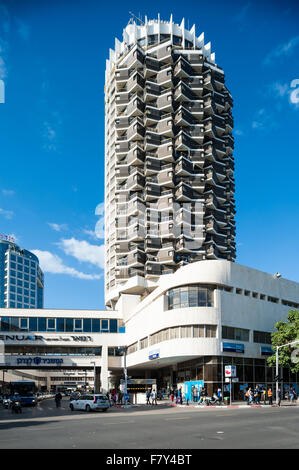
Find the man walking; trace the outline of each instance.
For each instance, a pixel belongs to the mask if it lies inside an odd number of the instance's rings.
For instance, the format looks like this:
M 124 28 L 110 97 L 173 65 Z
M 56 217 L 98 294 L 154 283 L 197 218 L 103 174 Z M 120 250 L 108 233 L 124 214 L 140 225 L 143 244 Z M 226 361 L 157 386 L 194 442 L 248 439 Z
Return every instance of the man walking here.
M 155 389 L 152 391 L 152 405 L 155 405 L 153 404 L 157 405 L 157 393 Z
M 150 405 L 150 401 L 151 393 L 150 387 L 146 392 L 146 404 L 149 405 Z
M 272 390 L 273 389 L 269 388 L 267 393 L 269 401 L 269 405 L 272 405 L 273 395 Z
M 257 385 L 256 386 L 254 390 L 254 400 L 255 404 L 259 404 L 259 389 Z

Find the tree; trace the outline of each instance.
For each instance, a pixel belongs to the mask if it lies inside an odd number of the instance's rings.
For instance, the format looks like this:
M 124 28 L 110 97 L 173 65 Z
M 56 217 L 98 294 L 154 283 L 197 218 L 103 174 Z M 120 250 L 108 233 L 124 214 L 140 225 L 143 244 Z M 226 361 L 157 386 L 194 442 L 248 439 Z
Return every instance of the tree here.
M 284 344 L 292 342 L 299 339 L 299 310 L 290 310 L 290 311 L 287 317 L 287 322 L 278 321 L 275 325 L 276 330 L 271 336 L 273 349 L 276 350 L 276 346 L 280 346 Z M 292 372 L 299 372 L 299 360 L 294 361 L 294 357 L 290 357 L 294 349 L 299 349 L 299 342 L 298 345 L 288 346 L 279 349 L 279 365 L 285 367 L 289 367 Z M 275 362 L 276 358 L 274 353 L 267 361 L 269 366 L 275 366 Z

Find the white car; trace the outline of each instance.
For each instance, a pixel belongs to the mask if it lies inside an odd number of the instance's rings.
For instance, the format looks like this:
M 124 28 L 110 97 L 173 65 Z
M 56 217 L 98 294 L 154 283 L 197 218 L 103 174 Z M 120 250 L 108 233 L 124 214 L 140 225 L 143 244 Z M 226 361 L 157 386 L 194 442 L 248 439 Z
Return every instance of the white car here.
M 99 410 L 101 409 L 105 413 L 110 406 L 110 402 L 106 396 L 101 394 L 91 394 L 87 395 L 82 395 L 76 399 L 72 400 L 70 403 L 70 407 L 71 411 L 78 410 L 86 411 Z

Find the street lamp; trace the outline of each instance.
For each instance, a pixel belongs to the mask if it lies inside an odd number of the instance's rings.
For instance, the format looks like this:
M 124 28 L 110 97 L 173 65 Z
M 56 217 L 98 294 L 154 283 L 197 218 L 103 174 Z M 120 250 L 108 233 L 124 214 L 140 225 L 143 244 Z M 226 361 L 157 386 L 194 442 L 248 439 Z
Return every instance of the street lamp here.
M 279 374 L 279 364 L 278 355 L 279 349 L 283 347 L 288 346 L 299 343 L 299 340 L 297 340 L 292 342 L 284 344 L 285 345 L 276 346 L 276 378 L 275 376 L 276 382 L 276 404 L 278 404 L 278 392 Z
M 119 351 L 123 352 L 124 358 L 124 381 L 125 379 L 124 387 L 124 391 L 125 407 L 130 407 L 130 405 L 127 405 L 127 380 L 128 380 L 126 363 L 127 347 L 128 346 L 122 346 L 118 348 L 119 350 Z
M 96 363 L 95 361 L 91 361 L 91 364 L 95 365 L 94 366 L 94 395 L 96 392 Z

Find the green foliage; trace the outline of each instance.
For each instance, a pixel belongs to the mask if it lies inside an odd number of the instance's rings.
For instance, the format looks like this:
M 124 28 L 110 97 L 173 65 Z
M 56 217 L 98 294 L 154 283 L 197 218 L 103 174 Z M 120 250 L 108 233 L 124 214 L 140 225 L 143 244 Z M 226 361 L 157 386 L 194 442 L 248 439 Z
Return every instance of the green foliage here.
M 271 335 L 272 341 L 272 347 L 276 352 L 276 347 L 299 339 L 299 310 L 290 310 L 290 311 L 287 317 L 287 322 L 280 321 L 275 324 L 276 331 Z M 285 367 L 290 367 L 292 372 L 299 372 L 299 362 L 296 363 L 291 361 L 291 354 L 295 349 L 299 349 L 299 342 L 297 345 L 289 346 L 284 347 L 279 349 L 279 365 Z M 269 366 L 275 366 L 275 352 L 273 356 L 269 357 L 267 361 Z

